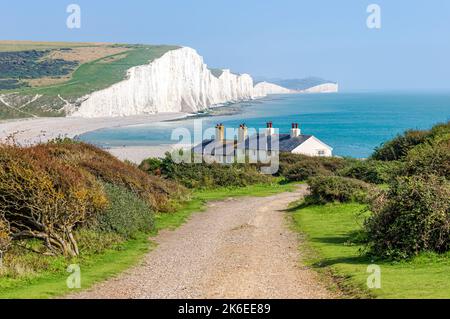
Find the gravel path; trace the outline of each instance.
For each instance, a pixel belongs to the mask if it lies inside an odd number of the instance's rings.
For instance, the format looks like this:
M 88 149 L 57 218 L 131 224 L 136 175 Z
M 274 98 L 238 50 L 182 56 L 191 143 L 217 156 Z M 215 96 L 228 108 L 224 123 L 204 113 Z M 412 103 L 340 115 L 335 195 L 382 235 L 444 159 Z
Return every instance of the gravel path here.
M 262 198 L 252 197 L 233 199 L 210 203 L 206 212 L 193 215 L 189 222 L 174 231 L 162 231 L 154 240 L 160 245 L 148 254 L 140 265 L 127 271 L 118 277 L 97 285 L 90 290 L 71 296 L 73 298 L 189 298 L 329 298 L 334 297 L 318 280 L 314 272 L 301 265 L 301 257 L 298 250 L 298 236 L 289 230 L 289 223 L 283 210 L 292 202 L 305 194 L 307 188 L 301 187 L 295 191 Z

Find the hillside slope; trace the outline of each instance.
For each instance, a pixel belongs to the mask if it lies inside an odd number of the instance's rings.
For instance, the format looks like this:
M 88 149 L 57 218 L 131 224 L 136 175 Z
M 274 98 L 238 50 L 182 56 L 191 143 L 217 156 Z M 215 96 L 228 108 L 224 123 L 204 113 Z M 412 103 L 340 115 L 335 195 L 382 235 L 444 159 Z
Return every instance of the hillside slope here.
M 91 93 L 108 87 L 126 78 L 128 69 L 135 66 L 146 64 L 160 57 L 165 53 L 180 47 L 163 45 L 154 46 L 144 45 L 130 45 L 95 43 L 47 43 L 0 41 L 0 119 L 46 116 L 63 116 L 69 113 L 81 103 L 83 97 Z M 19 69 L 17 65 L 23 65 Z
M 142 115 L 171 112 L 196 112 L 219 105 L 264 97 L 269 94 L 298 93 L 277 85 L 269 83 L 259 83 L 255 88 L 253 78 L 247 74 L 237 75 L 226 69 L 211 69 L 204 62 L 203 58 L 192 48 L 162 45 L 155 46 L 95 43 L 68 43 L 0 42 L 0 119 L 65 116 L 89 117 L 110 117 Z

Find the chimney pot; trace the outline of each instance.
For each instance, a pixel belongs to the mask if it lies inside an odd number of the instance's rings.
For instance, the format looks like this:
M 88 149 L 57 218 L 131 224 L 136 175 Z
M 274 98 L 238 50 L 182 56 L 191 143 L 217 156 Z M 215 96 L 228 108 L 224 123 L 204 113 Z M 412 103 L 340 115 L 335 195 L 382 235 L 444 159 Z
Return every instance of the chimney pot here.
M 297 123 L 293 123 L 291 131 L 291 136 L 292 138 L 297 137 L 301 135 L 301 130 L 299 128 L 299 124 Z
M 215 137 L 216 141 L 224 141 L 225 139 L 225 129 L 224 125 L 220 123 L 216 125 L 216 133 Z
M 241 124 L 239 129 L 238 136 L 238 142 L 242 143 L 243 142 L 247 139 L 248 135 L 248 129 L 246 125 L 245 124 Z

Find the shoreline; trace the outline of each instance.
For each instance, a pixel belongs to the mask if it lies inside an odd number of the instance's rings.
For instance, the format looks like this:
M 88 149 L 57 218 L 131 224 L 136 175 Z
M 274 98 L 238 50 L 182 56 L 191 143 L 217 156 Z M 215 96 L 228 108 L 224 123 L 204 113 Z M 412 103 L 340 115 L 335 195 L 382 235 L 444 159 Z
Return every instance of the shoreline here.
M 64 138 L 74 138 L 79 135 L 89 132 L 107 128 L 121 127 L 161 122 L 186 118 L 189 113 L 157 113 L 159 114 L 132 116 L 128 117 L 90 118 L 72 117 L 52 117 L 24 119 L 0 121 L 0 143 L 6 143 L 9 137 L 13 136 L 15 142 L 23 146 L 28 146 L 46 142 L 59 137 Z

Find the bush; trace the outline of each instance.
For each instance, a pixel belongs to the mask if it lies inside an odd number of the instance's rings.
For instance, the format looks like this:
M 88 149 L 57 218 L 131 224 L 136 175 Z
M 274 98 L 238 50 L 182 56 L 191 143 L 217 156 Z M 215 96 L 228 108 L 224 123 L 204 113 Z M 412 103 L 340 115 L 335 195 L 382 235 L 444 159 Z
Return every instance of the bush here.
M 75 256 L 79 253 L 76 241 L 73 236 L 73 229 L 91 216 L 105 207 L 106 201 L 101 185 L 91 176 L 75 167 L 68 165 L 62 160 L 50 156 L 40 148 L 27 149 L 14 146 L 0 146 L 0 215 L 4 216 L 10 225 L 12 238 L 19 239 L 36 238 L 42 240 L 50 251 L 68 256 Z
M 169 212 L 174 210 L 173 201 L 182 198 L 186 193 L 185 189 L 178 184 L 147 174 L 130 164 L 124 163 L 105 151 L 88 144 L 76 142 L 69 140 L 59 140 L 39 147 L 44 147 L 51 156 L 63 159 L 73 166 L 78 166 L 86 170 L 97 178 L 106 183 L 122 186 L 136 194 L 146 201 L 153 210 L 163 212 Z
M 366 202 L 368 193 L 371 188 L 370 185 L 362 181 L 354 179 L 336 176 L 317 176 L 309 179 L 308 182 L 311 194 L 307 198 L 308 202 L 323 204 L 330 202 L 352 202 L 350 201 Z
M 446 252 L 450 247 L 450 188 L 448 182 L 440 177 L 432 176 L 412 176 L 398 178 L 391 186 L 389 190 L 383 192 L 371 203 L 370 208 L 373 213 L 371 217 L 366 220 L 365 227 L 368 237 L 368 247 L 370 252 L 375 255 L 386 258 L 406 258 L 417 254 L 423 251 Z
M 450 180 L 450 139 L 445 140 L 435 141 L 419 145 L 410 151 L 406 157 L 404 166 L 399 173 L 405 175 L 436 175 L 445 177 Z
M 154 222 L 153 213 L 146 202 L 131 192 L 119 186 L 109 184 L 105 184 L 105 189 L 107 193 L 109 201 L 109 205 L 105 212 L 96 215 L 96 219 L 94 223 L 96 229 L 106 232 L 111 232 L 119 234 L 126 238 L 133 238 L 140 233 L 148 232 L 153 228 Z
M 410 130 L 383 144 L 379 147 L 375 149 L 375 151 L 372 156 L 372 159 L 384 161 L 393 161 L 402 160 L 412 148 L 426 141 L 430 135 L 430 131 Z
M 0 216 L 5 218 L 6 223 L 0 218 L 0 234 L 2 243 L 8 241 L 3 229 L 8 225 L 10 229 L 10 237 L 15 240 L 35 239 L 41 241 L 50 253 L 73 257 L 79 255 L 79 248 L 74 233 L 106 211 L 105 216 L 111 217 L 114 213 L 119 214 L 120 210 L 129 213 L 128 222 L 133 223 L 138 230 L 147 230 L 151 222 L 142 227 L 144 216 L 138 216 L 137 209 L 142 214 L 152 211 L 164 212 L 173 210 L 175 201 L 187 192 L 180 184 L 149 175 L 132 165 L 121 162 L 109 154 L 93 146 L 65 139 L 61 139 L 31 147 L 23 147 L 7 145 L 0 145 Z M 134 228 L 124 229 L 126 225 L 124 220 L 112 220 L 110 225 L 113 230 L 130 237 L 134 231 Z M 120 193 L 117 198 L 106 195 L 103 183 L 110 184 L 106 186 L 107 191 Z M 120 187 L 122 191 L 118 191 L 112 187 Z
M 350 164 L 346 167 L 340 170 L 337 174 L 340 176 L 358 179 L 364 181 L 368 183 L 381 184 L 389 182 L 393 175 L 395 171 L 399 169 L 401 165 L 401 163 L 397 161 L 388 162 L 372 160 L 355 160 Z
M 333 174 L 323 167 L 320 163 L 316 161 L 312 161 L 308 160 L 309 161 L 302 161 L 294 164 L 288 165 L 290 166 L 284 168 L 283 173 L 284 177 L 289 181 L 304 181 L 311 177 L 322 175 L 328 175 Z
M 198 188 L 212 189 L 219 187 L 242 187 L 255 184 L 269 182 L 273 179 L 271 176 L 265 175 L 260 173 L 256 165 L 248 164 L 236 164 L 224 165 L 217 163 L 208 164 L 206 163 L 175 163 L 170 154 L 166 154 L 166 156 L 159 165 L 154 159 L 146 160 L 139 166 L 150 174 L 155 174 L 154 167 L 158 164 L 161 174 L 166 178 L 175 181 L 191 189 Z
M 348 161 L 347 159 L 331 157 L 312 157 L 300 154 L 282 153 L 280 155 L 280 167 L 278 175 L 285 177 L 288 181 L 304 181 L 311 177 L 322 175 L 332 175 L 346 166 Z

